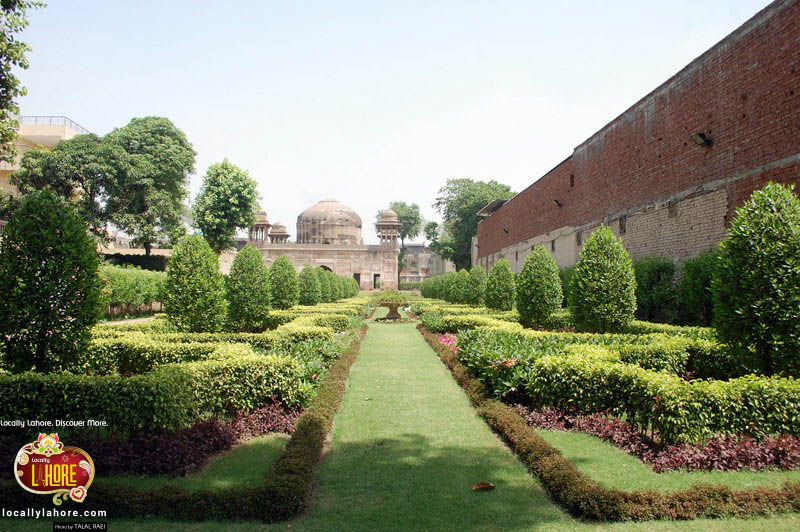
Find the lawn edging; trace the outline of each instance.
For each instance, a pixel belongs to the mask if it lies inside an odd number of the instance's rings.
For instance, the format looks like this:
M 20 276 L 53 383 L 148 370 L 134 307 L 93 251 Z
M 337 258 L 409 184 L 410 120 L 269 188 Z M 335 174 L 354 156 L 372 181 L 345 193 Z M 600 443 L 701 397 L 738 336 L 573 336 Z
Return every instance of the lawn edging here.
M 292 437 L 259 486 L 196 491 L 178 490 L 171 486 L 144 491 L 115 484 L 104 484 L 96 479 L 90 488 L 88 496 L 80 506 L 70 501 L 63 504 L 58 510 L 104 510 L 110 519 L 156 517 L 172 520 L 192 521 L 213 520 L 258 520 L 268 522 L 285 520 L 300 514 L 309 504 L 315 480 L 315 468 L 322 455 L 325 440 L 333 425 L 333 419 L 343 398 L 350 369 L 356 358 L 367 329 L 365 324 L 360 331 L 358 340 L 330 367 L 311 404 L 299 418 Z M 23 490 L 13 479 L 0 482 L 0 497 L 6 510 L 21 510 L 39 506 L 48 499 Z M 103 457 L 94 457 L 101 466 Z
M 537 434 L 535 429 L 529 426 L 521 415 L 511 407 L 491 398 L 485 386 L 471 376 L 454 351 L 439 341 L 439 335 L 431 333 L 420 324 L 418 328 L 426 340 L 450 370 L 454 378 L 464 389 L 480 415 L 495 432 L 502 436 L 528 468 L 537 475 L 552 497 L 572 513 L 582 517 L 604 521 L 639 521 L 659 519 L 687 520 L 702 517 L 741 517 L 800 511 L 800 482 L 790 482 L 779 488 L 756 488 L 745 490 L 733 490 L 727 486 L 699 484 L 688 490 L 666 493 L 651 491 L 625 491 L 605 488 L 588 476 L 582 473 L 554 447 Z

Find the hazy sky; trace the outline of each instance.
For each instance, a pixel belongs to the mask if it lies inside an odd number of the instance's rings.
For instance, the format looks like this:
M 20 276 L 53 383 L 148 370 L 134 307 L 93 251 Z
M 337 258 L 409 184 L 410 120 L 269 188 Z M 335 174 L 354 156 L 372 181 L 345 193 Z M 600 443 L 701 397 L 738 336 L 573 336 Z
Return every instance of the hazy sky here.
M 209 164 L 228 158 L 255 177 L 270 222 L 283 221 L 294 238 L 297 214 L 320 199 L 332 197 L 354 208 L 362 217 L 366 242 L 376 242 L 373 228 L 374 214 L 395 199 L 418 203 L 427 219 L 439 219 L 431 204 L 447 178 L 496 179 L 519 191 L 570 155 L 573 148 L 768 4 L 766 0 L 724 0 L 652 2 L 610 1 L 319 1 L 179 1 L 49 0 L 49 8 L 33 12 L 23 39 L 31 44 L 30 69 L 19 74 L 29 93 L 20 102 L 23 115 L 65 115 L 97 134 L 104 134 L 138 116 L 165 115 L 184 131 L 197 152 L 197 171 L 190 183 L 194 197 Z

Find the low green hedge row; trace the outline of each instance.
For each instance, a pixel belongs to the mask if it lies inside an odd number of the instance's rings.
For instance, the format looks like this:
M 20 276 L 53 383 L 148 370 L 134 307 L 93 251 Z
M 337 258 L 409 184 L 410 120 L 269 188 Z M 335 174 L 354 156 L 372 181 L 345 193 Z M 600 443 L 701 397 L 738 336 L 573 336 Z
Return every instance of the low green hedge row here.
M 542 357 L 530 364 L 526 375 L 525 392 L 528 399 L 534 406 L 551 406 L 576 410 L 583 413 L 609 411 L 641 427 L 654 429 L 665 443 L 697 443 L 714 434 L 746 434 L 757 438 L 783 434 L 800 435 L 800 383 L 790 378 L 745 376 L 727 381 L 697 380 L 689 382 L 669 373 L 648 370 L 636 365 L 613 360 L 613 354 L 604 359 L 574 352 L 555 356 Z
M 247 345 L 217 345 L 207 360 L 159 366 L 144 374 L 125 377 L 119 375 L 91 376 L 57 373 L 44 375 L 33 372 L 0 376 L 0 394 L 6 398 L 0 419 L 91 419 L 108 421 L 117 433 L 130 433 L 138 431 L 177 430 L 201 419 L 251 411 L 261 406 L 273 395 L 288 406 L 303 405 L 310 396 L 313 387 L 302 378 L 302 366 L 291 357 L 258 354 Z
M 590 519 L 604 521 L 638 521 L 662 519 L 685 520 L 703 517 L 748 517 L 780 512 L 800 511 L 800 482 L 786 483 L 782 488 L 757 488 L 746 490 L 732 490 L 726 486 L 699 484 L 688 490 L 668 493 L 635 491 L 631 492 L 606 488 L 580 471 L 556 449 L 537 434 L 514 409 L 496 400 L 489 399 L 484 384 L 472 377 L 453 351 L 438 342 L 436 336 L 423 332 L 426 338 L 452 372 L 453 376 L 462 386 L 489 426 L 506 440 L 531 471 L 535 473 L 553 498 L 574 514 Z M 613 359 L 615 354 L 595 346 L 576 346 L 572 349 L 591 349 L 587 356 L 596 360 Z
M 714 433 L 742 433 L 760 437 L 771 434 L 800 434 L 800 383 L 793 379 L 741 376 L 742 368 L 722 345 L 706 340 L 657 334 L 643 335 L 616 334 L 556 333 L 521 330 L 507 324 L 496 328 L 478 328 L 460 333 L 458 337 L 459 360 L 497 396 L 513 395 L 537 405 L 577 409 L 583 412 L 601 412 L 609 409 L 641 427 L 657 429 L 666 442 L 699 441 Z M 735 378 L 728 380 L 702 380 L 686 381 L 678 376 L 688 372 L 703 377 Z

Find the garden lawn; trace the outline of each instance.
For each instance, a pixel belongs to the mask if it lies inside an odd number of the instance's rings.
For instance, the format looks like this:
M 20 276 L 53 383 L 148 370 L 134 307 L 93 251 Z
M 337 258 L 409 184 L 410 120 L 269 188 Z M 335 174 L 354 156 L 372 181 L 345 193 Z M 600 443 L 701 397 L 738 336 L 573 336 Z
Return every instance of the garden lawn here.
M 262 481 L 289 439 L 288 434 L 274 433 L 250 439 L 214 457 L 200 470 L 185 477 L 174 477 L 166 475 L 138 476 L 120 476 L 98 477 L 93 481 L 97 483 L 117 483 L 142 490 L 149 490 L 161 487 L 172 486 L 188 490 L 215 490 L 238 486 L 243 487 L 256 486 Z
M 769 470 L 755 471 L 676 471 L 657 473 L 639 459 L 594 436 L 577 432 L 552 430 L 540 430 L 536 432 L 557 449 L 581 471 L 605 487 L 628 491 L 639 490 L 676 491 L 690 488 L 699 483 L 727 485 L 733 489 L 748 489 L 758 487 L 779 487 L 787 481 L 800 481 L 800 470 L 786 471 Z

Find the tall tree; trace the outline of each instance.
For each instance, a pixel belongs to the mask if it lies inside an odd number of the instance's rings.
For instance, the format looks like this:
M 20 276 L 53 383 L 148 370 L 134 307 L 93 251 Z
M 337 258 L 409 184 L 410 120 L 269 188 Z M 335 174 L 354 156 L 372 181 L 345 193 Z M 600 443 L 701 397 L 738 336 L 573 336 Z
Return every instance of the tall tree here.
M 25 153 L 20 164 L 20 169 L 11 176 L 11 182 L 24 194 L 29 194 L 42 189 L 47 189 L 63 199 L 76 205 L 79 213 L 94 234 L 101 237 L 105 235 L 105 226 L 110 217 L 108 200 L 110 191 L 129 179 L 129 175 L 136 170 L 135 166 L 131 164 L 130 157 L 120 146 L 108 142 L 93 134 L 88 134 L 61 141 L 52 149 L 40 148 L 32 149 Z
M 19 110 L 16 99 L 26 94 L 26 89 L 21 85 L 19 80 L 12 72 L 13 68 L 27 69 L 29 64 L 25 54 L 32 50 L 29 45 L 16 39 L 16 35 L 23 31 L 29 24 L 27 17 L 28 9 L 46 7 L 45 3 L 39 0 L 3 0 L 0 4 L 0 161 L 13 163 L 17 150 L 13 142 L 16 137 L 17 121 Z
M 444 258 L 452 260 L 458 269 L 470 267 L 471 259 L 471 241 L 477 230 L 477 225 L 480 220 L 476 213 L 489 202 L 495 199 L 507 199 L 515 195 L 509 187 L 493 180 L 486 182 L 469 179 L 449 179 L 446 185 L 439 190 L 439 194 L 433 207 L 443 215 L 443 232 L 438 240 L 432 243 L 431 247 Z
M 232 246 L 237 228 L 246 228 L 254 225 L 259 197 L 256 189 L 257 185 L 246 171 L 224 159 L 221 163 L 212 164 L 208 169 L 200 192 L 195 201 L 193 212 L 196 227 L 200 229 L 213 250 L 219 253 Z
M 418 236 L 422 228 L 423 219 L 420 214 L 419 205 L 414 203 L 410 205 L 403 201 L 394 201 L 390 203 L 389 208 L 395 212 L 401 225 L 399 232 L 399 236 L 401 243 L 400 252 L 398 256 L 398 285 L 399 283 L 399 274 L 406 267 L 405 259 L 407 252 L 405 245 L 405 240 Z M 381 211 L 376 214 L 376 220 L 380 221 Z
M 122 147 L 132 158 L 132 162 L 137 168 L 126 182 L 120 183 L 110 195 L 109 202 L 113 222 L 133 237 L 136 243 L 142 245 L 149 254 L 153 244 L 173 232 L 180 221 L 183 200 L 186 196 L 189 175 L 194 171 L 195 152 L 182 131 L 166 118 L 160 117 L 133 118 L 126 126 L 116 129 L 106 136 L 109 141 Z

